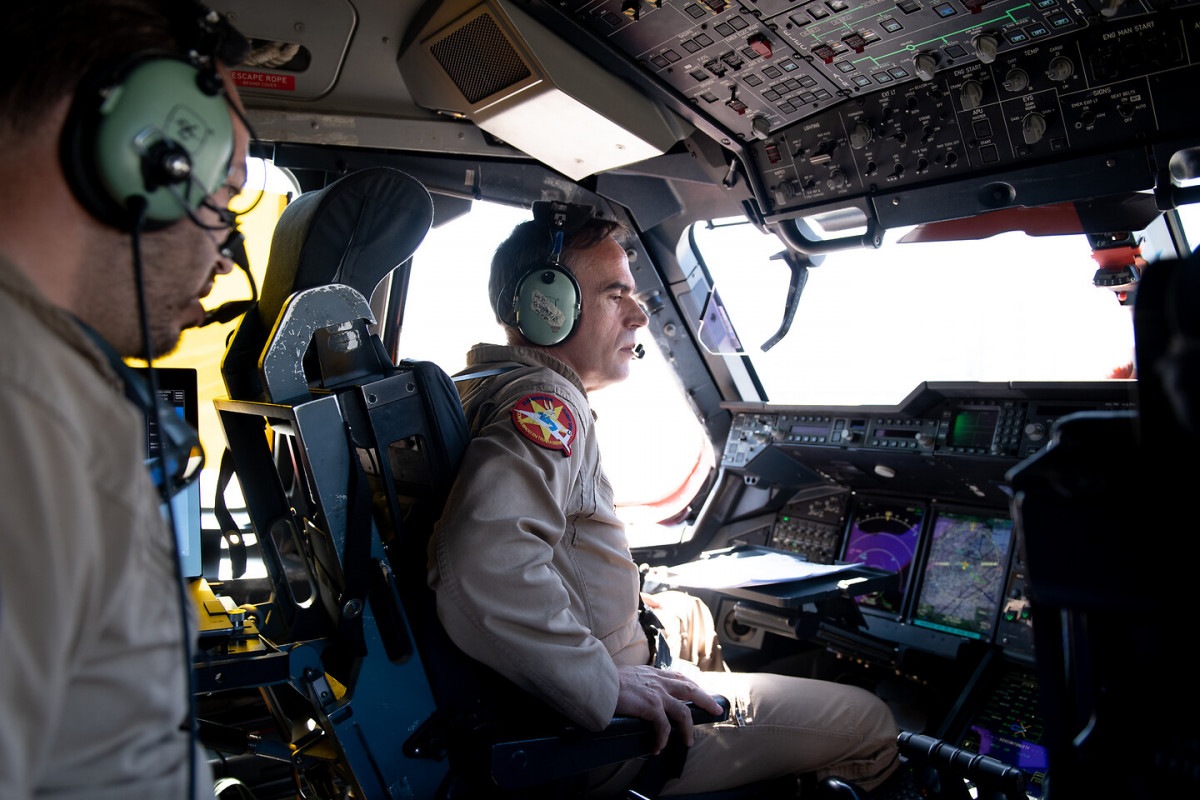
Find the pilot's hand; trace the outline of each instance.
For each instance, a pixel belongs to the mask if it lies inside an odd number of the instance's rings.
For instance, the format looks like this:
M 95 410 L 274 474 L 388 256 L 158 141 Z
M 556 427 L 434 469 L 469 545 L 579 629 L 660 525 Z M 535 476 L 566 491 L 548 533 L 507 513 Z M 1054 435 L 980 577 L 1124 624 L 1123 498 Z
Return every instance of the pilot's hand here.
M 654 728 L 656 739 L 654 752 L 658 753 L 665 747 L 668 740 L 672 719 L 678 725 L 688 748 L 693 744 L 693 728 L 691 712 L 687 705 L 689 701 L 718 716 L 723 711 L 713 698 L 690 679 L 679 673 L 646 665 L 618 666 L 619 688 L 616 714 L 648 720 Z

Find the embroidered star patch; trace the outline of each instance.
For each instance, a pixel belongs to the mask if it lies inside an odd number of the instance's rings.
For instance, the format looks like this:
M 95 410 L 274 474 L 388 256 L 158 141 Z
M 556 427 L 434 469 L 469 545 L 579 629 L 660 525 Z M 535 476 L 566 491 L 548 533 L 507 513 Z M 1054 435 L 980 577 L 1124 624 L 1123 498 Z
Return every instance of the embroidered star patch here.
M 571 410 L 559 399 L 551 395 L 532 394 L 522 398 L 512 407 L 512 418 L 519 432 L 539 446 L 554 450 L 561 450 L 565 456 L 571 456 L 571 446 L 576 435 L 577 425 Z

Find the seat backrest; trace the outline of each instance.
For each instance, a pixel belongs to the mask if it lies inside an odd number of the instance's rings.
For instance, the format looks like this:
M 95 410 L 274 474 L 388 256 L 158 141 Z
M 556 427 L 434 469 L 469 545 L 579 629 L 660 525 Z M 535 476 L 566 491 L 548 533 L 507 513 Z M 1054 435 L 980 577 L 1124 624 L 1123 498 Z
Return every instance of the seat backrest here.
M 1072 415 L 1057 424 L 1050 447 L 1012 472 L 1014 520 L 1025 559 L 1050 760 L 1049 777 L 1052 797 L 1194 797 L 1200 790 L 1200 736 L 1194 722 L 1200 710 L 1191 661 L 1178 656 L 1190 635 L 1184 615 L 1195 604 L 1189 570 L 1200 565 L 1200 540 L 1191 529 L 1191 499 L 1200 471 L 1188 458 L 1178 458 L 1198 441 L 1200 412 L 1200 258 L 1151 264 L 1139 285 L 1135 316 L 1138 411 Z
M 317 191 L 303 193 L 289 204 L 279 219 L 273 235 L 268 263 L 256 309 L 246 314 L 234 334 L 221 369 L 231 399 L 258 400 L 265 395 L 258 363 L 288 299 L 298 292 L 321 287 L 346 286 L 369 301 L 376 286 L 392 270 L 409 260 L 428 232 L 433 218 L 433 203 L 423 184 L 399 170 L 381 167 L 354 172 Z
M 405 740 L 437 710 L 402 596 L 419 571 L 407 561 L 405 497 L 444 498 L 466 439 L 456 395 L 446 375 L 431 365 L 393 365 L 369 325 L 375 321 L 366 300 L 384 275 L 410 259 L 432 221 L 432 199 L 420 183 L 398 170 L 380 168 L 354 173 L 292 202 L 278 220 L 259 304 L 241 320 L 221 367 L 230 398 L 216 403 L 274 592 L 258 615 L 261 631 L 288 655 L 288 673 L 274 679 L 280 688 L 267 690 L 275 718 L 285 719 L 289 699 L 297 693 L 309 701 L 302 713 L 318 721 L 322 739 L 336 751 L 335 770 L 362 797 L 391 797 L 402 784 L 418 797 L 433 797 L 448 771 L 445 763 L 405 755 Z M 275 435 L 273 443 L 263 433 L 268 424 Z

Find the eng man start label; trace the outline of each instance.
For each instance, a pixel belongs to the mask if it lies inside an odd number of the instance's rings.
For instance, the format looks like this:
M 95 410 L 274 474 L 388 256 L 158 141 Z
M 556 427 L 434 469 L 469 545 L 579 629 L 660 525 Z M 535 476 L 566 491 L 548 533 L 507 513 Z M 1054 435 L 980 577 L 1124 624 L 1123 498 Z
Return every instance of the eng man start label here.
M 553 450 L 560 450 L 568 457 L 571 453 L 571 446 L 576 435 L 577 427 L 576 421 L 570 409 L 559 399 L 551 395 L 534 395 L 526 395 L 513 406 L 512 412 L 513 421 L 520 433 L 538 445 Z

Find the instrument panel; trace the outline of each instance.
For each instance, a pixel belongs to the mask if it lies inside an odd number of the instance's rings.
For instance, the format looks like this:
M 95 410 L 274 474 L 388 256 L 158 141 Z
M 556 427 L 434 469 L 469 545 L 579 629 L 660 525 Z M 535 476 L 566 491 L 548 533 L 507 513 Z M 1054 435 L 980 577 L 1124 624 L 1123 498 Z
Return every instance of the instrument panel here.
M 926 499 L 827 491 L 799 493 L 779 511 L 765 545 L 805 556 L 808 561 L 852 563 L 896 573 L 899 579 L 881 591 L 856 595 L 853 600 L 859 613 L 826 618 L 821 625 L 803 625 L 791 611 L 739 594 L 737 604 L 726 603 L 725 634 L 729 644 L 754 649 L 768 648 L 759 630 L 797 639 L 814 638 L 840 668 L 857 670 L 862 679 L 888 685 L 887 695 L 923 698 L 902 712 L 915 715 L 909 725 L 926 726 L 925 713 L 941 718 L 940 734 L 970 752 L 988 755 L 1025 771 L 1030 797 L 1038 797 L 1048 767 L 1034 666 L 1033 618 L 1025 586 L 1025 570 L 1009 511 L 936 502 Z M 951 705 L 930 686 L 959 699 Z
M 768 655 L 773 651 L 763 632 L 815 641 L 836 665 L 901 696 L 916 698 L 908 709 L 919 727 L 937 719 L 939 734 L 971 752 L 986 754 L 1024 771 L 1030 798 L 1040 796 L 1048 765 L 1037 683 L 1033 610 L 1027 587 L 1028 572 L 1010 509 L 1006 473 L 1052 441 L 1054 424 L 1073 413 L 1108 413 L 1116 420 L 1134 420 L 1136 381 L 1112 381 L 1081 383 L 925 383 L 895 407 L 816 407 L 727 404 L 734 417 L 721 464 L 764 498 L 775 493 L 784 497 L 771 513 L 746 519 L 744 542 L 796 554 L 815 563 L 852 563 L 897 574 L 898 580 L 886 589 L 853 597 L 857 613 L 825 618 L 814 628 L 768 605 L 740 602 L 721 606 L 728 643 Z
M 895 407 L 791 407 L 739 403 L 725 404 L 734 416 L 720 464 L 778 483 L 828 483 L 863 491 L 883 491 L 1002 507 L 1007 506 L 1007 496 L 1001 488 L 1005 471 L 1048 444 L 1054 422 L 1070 414 L 1091 411 L 1117 411 L 1134 409 L 1135 383 L 1129 380 L 1081 383 L 925 383 Z M 782 469 L 780 464 L 797 465 L 795 470 Z
M 1005 474 L 1020 461 L 1049 443 L 1055 421 L 1079 412 L 1129 412 L 1134 406 L 1135 383 L 1128 380 L 1084 383 L 925 383 L 896 407 L 786 407 L 757 404 L 727 404 L 734 418 L 721 463 L 756 487 L 766 483 L 794 494 L 775 514 L 770 528 L 735 539 L 797 554 L 814 563 L 857 562 L 898 573 L 902 580 L 893 592 L 859 598 L 872 633 L 938 653 L 967 638 L 992 642 L 1013 653 L 1032 654 L 1033 639 L 1023 560 L 1015 548 Z
M 593 31 L 636 60 L 642 67 L 717 118 L 743 139 L 759 138 L 848 98 L 868 94 L 882 87 L 931 78 L 937 71 L 999 56 L 1035 42 L 1052 40 L 1086 27 L 1096 10 L 1071 0 L 998 1 L 974 0 L 873 0 L 863 3 L 835 0 L 728 2 L 721 0 L 585 0 L 571 6 L 573 13 Z

